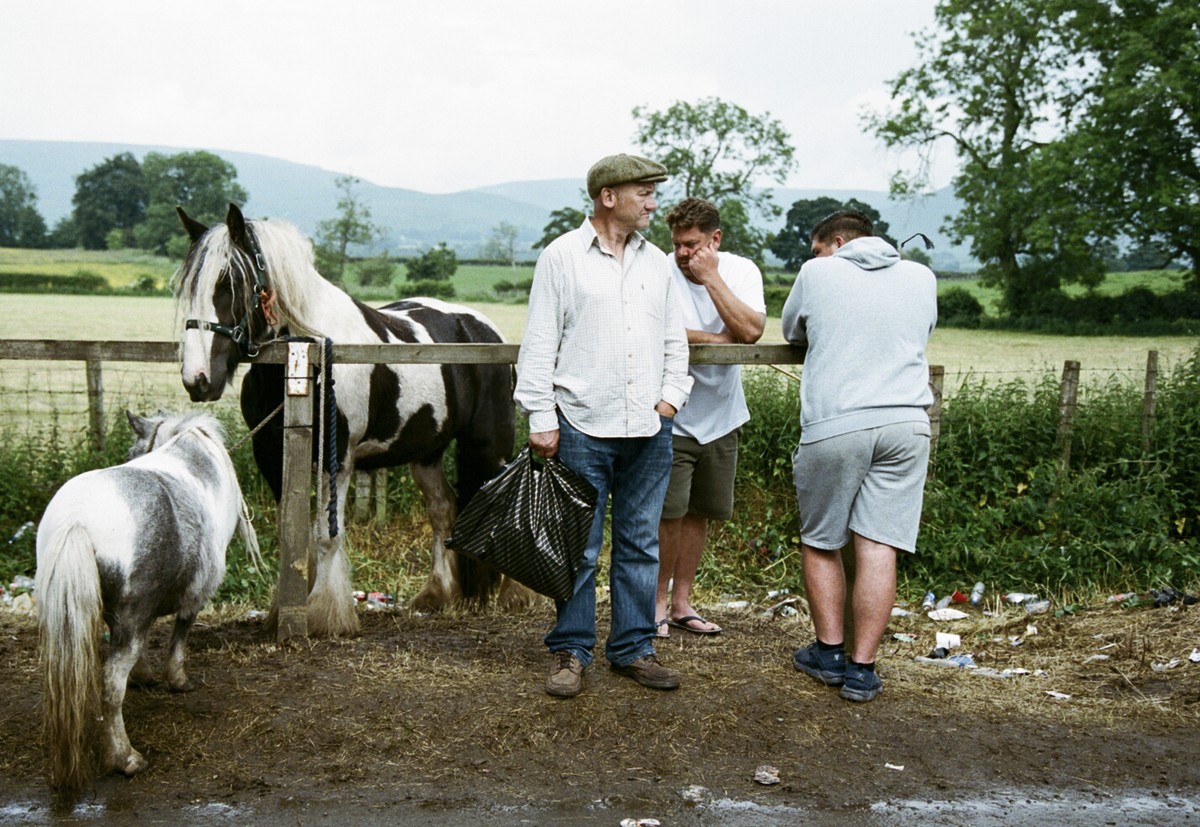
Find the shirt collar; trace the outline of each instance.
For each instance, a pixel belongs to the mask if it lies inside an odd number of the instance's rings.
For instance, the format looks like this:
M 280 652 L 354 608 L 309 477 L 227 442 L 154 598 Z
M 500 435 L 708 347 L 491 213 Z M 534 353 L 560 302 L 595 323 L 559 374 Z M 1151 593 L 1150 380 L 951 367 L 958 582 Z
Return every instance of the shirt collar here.
M 585 252 L 593 246 L 600 248 L 599 236 L 589 217 L 585 217 L 578 231 Z M 639 231 L 635 231 L 627 238 L 626 247 L 632 246 L 634 250 L 639 252 L 645 248 L 647 240 Z

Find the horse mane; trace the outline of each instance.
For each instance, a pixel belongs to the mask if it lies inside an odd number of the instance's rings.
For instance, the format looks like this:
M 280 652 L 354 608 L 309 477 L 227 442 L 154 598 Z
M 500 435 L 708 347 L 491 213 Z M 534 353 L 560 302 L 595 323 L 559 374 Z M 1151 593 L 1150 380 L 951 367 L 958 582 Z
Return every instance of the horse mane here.
M 265 260 L 267 285 L 276 295 L 274 307 L 281 325 L 287 325 L 293 335 L 322 335 L 314 320 L 321 317 L 321 296 L 329 289 L 337 290 L 315 270 L 312 243 L 292 223 L 281 219 L 246 219 L 247 226 L 256 239 Z M 228 269 L 234 271 L 234 308 L 248 308 L 254 283 L 253 264 L 248 255 L 233 244 L 226 224 L 215 224 L 192 247 L 175 279 L 176 315 L 175 331 L 182 331 L 184 319 L 197 315 L 192 309 L 197 301 L 210 299 L 215 293 L 219 280 Z
M 224 451 L 225 447 L 225 428 L 213 414 L 200 409 L 193 409 L 178 415 L 173 415 L 163 420 L 160 429 L 161 434 L 159 448 L 174 438 L 190 431 L 197 431 L 213 441 Z

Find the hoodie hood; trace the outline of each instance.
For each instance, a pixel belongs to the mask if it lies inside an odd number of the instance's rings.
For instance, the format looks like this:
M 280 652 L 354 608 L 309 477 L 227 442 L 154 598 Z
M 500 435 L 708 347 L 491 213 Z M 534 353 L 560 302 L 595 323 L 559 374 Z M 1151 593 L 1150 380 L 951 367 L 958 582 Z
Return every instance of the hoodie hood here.
M 866 270 L 878 270 L 893 266 L 901 260 L 899 252 L 891 245 L 880 237 L 874 236 L 867 236 L 851 240 L 838 249 L 833 255 L 847 259 L 860 268 Z

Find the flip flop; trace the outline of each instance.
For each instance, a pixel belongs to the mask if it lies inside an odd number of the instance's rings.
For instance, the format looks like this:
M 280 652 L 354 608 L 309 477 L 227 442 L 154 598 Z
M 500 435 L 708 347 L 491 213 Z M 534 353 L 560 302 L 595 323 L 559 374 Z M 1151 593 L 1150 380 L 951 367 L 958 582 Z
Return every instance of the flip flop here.
M 710 630 L 706 629 L 699 629 L 690 625 L 691 621 L 706 624 L 712 623 L 699 615 L 689 615 L 684 617 L 668 619 L 667 621 L 668 625 L 698 635 L 714 635 L 722 633 L 723 630 L 719 627 Z
M 663 628 L 671 623 L 668 619 L 664 618 L 665 619 L 658 620 L 656 624 L 656 632 L 655 637 L 661 639 L 669 639 L 670 635 L 669 628 Z

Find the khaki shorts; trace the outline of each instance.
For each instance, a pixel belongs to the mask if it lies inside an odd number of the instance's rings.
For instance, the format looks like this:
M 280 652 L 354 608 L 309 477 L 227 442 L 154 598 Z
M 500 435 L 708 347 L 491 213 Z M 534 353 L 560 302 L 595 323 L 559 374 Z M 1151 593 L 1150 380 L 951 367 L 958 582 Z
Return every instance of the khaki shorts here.
M 850 433 L 798 446 L 793 461 L 794 479 L 800 516 L 802 544 L 821 550 L 842 549 L 850 541 L 850 532 L 907 552 L 914 552 L 919 527 L 930 445 L 930 425 L 925 421 L 900 423 Z
M 673 435 L 673 463 L 662 515 L 664 520 L 679 519 L 689 514 L 715 520 L 728 520 L 732 514 L 737 460 L 739 428 L 731 433 L 703 445 L 690 437 Z

